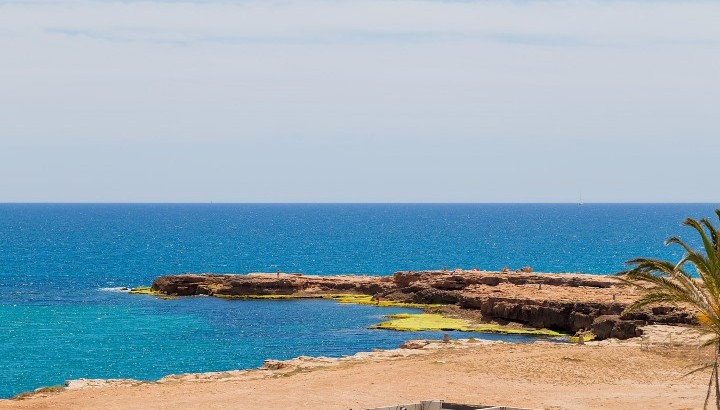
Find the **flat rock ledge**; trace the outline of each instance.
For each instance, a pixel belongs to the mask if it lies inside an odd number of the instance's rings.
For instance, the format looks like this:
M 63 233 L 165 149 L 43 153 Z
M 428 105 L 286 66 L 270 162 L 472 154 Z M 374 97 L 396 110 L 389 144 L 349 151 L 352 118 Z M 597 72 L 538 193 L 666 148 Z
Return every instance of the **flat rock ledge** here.
M 676 306 L 663 306 L 623 315 L 623 310 L 640 296 L 636 289 L 610 276 L 579 274 L 562 274 L 502 271 L 458 270 L 449 271 L 400 271 L 391 276 L 368 276 L 354 275 L 320 276 L 296 274 L 259 273 L 243 274 L 181 274 L 158 277 L 152 284 L 151 291 L 170 296 L 187 296 L 204 295 L 229 298 L 258 297 L 318 297 L 343 294 L 372 295 L 384 301 L 423 304 L 441 304 L 455 307 L 454 314 L 484 321 L 513 322 L 536 328 L 544 328 L 569 333 L 591 331 L 600 340 L 610 338 L 625 339 L 641 336 L 643 326 L 655 324 L 697 324 L 692 312 Z

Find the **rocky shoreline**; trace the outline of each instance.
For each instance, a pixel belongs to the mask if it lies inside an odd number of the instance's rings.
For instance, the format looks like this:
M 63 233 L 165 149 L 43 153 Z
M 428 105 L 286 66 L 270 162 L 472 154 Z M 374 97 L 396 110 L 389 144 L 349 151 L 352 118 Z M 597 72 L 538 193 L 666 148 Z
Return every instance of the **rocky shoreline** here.
M 561 409 L 636 408 L 639 401 L 651 408 L 663 408 L 670 404 L 675 408 L 687 408 L 702 400 L 702 389 L 696 389 L 705 379 L 704 375 L 683 376 L 686 368 L 704 360 L 713 351 L 698 348 L 706 339 L 695 328 L 682 326 L 648 325 L 642 338 L 590 342 L 583 345 L 539 341 L 525 344 L 470 339 L 442 341 L 436 340 L 409 340 L 397 349 L 379 350 L 334 358 L 303 356 L 287 360 L 266 360 L 259 368 L 251 369 L 169 375 L 153 382 L 130 379 L 84 379 L 68 380 L 63 387 L 44 388 L 20 395 L 11 400 L 0 400 L 0 408 L 16 409 L 63 408 L 180 408 L 236 408 L 253 396 L 253 408 L 368 408 L 395 402 L 407 401 L 407 397 L 456 399 L 468 402 L 504 402 L 519 406 Z M 655 395 L 660 383 L 669 395 Z M 649 373 L 645 370 L 649 365 L 663 371 Z
M 485 345 L 496 344 L 505 342 L 468 339 L 459 339 L 446 342 L 435 340 L 416 339 L 407 341 L 395 349 L 381 350 L 377 349 L 371 352 L 359 352 L 355 354 L 338 357 L 320 357 L 302 356 L 286 360 L 266 359 L 261 366 L 255 369 L 248 369 L 195 373 L 173 374 L 165 376 L 155 381 L 147 381 L 132 379 L 81 379 L 67 380 L 64 386 L 65 390 L 77 390 L 123 386 L 137 386 L 145 384 L 155 384 L 159 385 L 178 382 L 199 383 L 218 381 L 230 381 L 257 378 L 275 377 L 318 368 L 336 367 L 346 363 L 353 363 L 369 361 L 382 361 L 427 354 L 438 349 L 465 349 Z M 32 396 L 43 391 L 26 394 Z
M 427 306 L 438 312 L 472 319 L 478 322 L 510 323 L 540 329 L 548 329 L 566 333 L 591 332 L 597 340 L 612 338 L 624 339 L 641 336 L 641 327 L 654 324 L 697 324 L 693 313 L 679 307 L 663 306 L 623 315 L 623 310 L 638 297 L 637 290 L 613 277 L 583 274 L 561 274 L 502 271 L 454 270 L 450 271 L 400 271 L 391 276 L 365 276 L 353 275 L 321 276 L 279 273 L 223 274 L 182 274 L 157 277 L 148 293 L 169 296 L 186 296 L 205 295 L 226 298 L 298 298 L 364 296 L 355 300 L 366 303 Z

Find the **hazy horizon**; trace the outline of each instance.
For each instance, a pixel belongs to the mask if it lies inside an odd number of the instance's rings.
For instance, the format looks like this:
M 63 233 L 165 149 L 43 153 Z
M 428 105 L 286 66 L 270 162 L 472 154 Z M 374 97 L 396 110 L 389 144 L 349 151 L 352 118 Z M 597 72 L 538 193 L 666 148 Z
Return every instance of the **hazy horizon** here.
M 467 202 L 217 202 L 213 201 L 203 202 L 75 202 L 71 201 L 59 202 L 53 202 L 49 201 L 45 202 L 38 201 L 34 202 L 25 202 L 17 201 L 15 202 L 0 202 L 0 205 L 577 205 L 581 206 L 588 205 L 705 205 L 720 204 L 720 202 L 709 201 L 705 202 Z
M 0 203 L 578 203 L 719 203 L 720 191 L 706 187 L 720 155 L 720 79 L 720 3 L 700 0 L 683 2 L 363 0 L 274 2 L 218 0 L 197 1 L 117 0 L 0 1 L 0 143 Z

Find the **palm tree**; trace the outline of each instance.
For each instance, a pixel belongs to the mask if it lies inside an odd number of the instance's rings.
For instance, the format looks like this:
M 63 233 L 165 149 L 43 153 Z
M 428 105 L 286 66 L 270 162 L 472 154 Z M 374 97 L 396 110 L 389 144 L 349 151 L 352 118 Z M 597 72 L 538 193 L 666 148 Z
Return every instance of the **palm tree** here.
M 696 230 L 702 241 L 702 249 L 695 250 L 677 237 L 671 237 L 664 244 L 680 245 L 685 251 L 684 256 L 676 263 L 658 259 L 638 258 L 627 261 L 634 268 L 618 273 L 620 279 L 643 290 L 643 296 L 625 309 L 627 313 L 647 306 L 665 303 L 690 305 L 695 311 L 698 321 L 704 330 L 714 336 L 705 345 L 714 345 L 714 361 L 690 373 L 712 367 L 704 408 L 706 409 L 714 386 L 716 408 L 720 410 L 720 387 L 718 369 L 718 360 L 720 353 L 720 228 L 716 228 L 708 219 L 697 220 L 689 218 L 682 223 Z M 720 221 L 720 209 L 716 209 L 715 213 Z

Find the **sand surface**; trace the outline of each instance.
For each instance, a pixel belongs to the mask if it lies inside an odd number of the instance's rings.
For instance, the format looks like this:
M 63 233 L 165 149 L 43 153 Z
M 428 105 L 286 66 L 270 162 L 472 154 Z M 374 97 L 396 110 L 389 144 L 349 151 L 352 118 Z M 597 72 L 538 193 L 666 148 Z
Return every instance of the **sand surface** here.
M 169 377 L 161 383 L 139 383 L 126 382 L 38 395 L 24 400 L 0 401 L 0 409 L 173 409 L 182 408 L 205 409 L 229 408 L 240 409 L 357 409 L 434 399 L 477 404 L 497 404 L 543 409 L 702 409 L 708 373 L 704 372 L 682 376 L 707 357 L 707 352 L 691 346 L 668 348 L 666 332 L 651 332 L 647 340 L 607 341 L 582 345 L 540 343 L 528 344 L 486 343 L 434 343 L 419 349 L 406 349 L 360 354 L 340 360 L 303 358 L 287 362 L 268 364 L 271 369 Z M 681 327 L 674 330 L 674 343 L 683 344 L 689 336 Z

